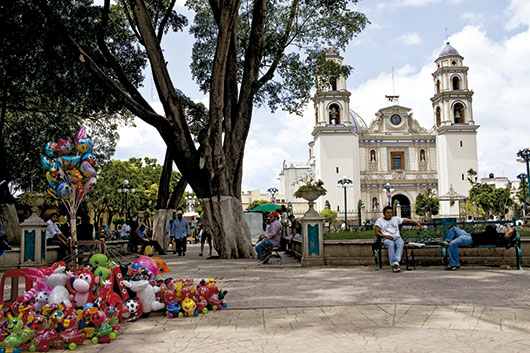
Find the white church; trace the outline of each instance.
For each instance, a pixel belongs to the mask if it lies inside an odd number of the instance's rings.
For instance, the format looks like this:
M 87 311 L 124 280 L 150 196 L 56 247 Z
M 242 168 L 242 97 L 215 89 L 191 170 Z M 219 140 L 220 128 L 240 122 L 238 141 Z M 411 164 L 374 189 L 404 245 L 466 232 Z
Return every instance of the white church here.
M 470 185 L 467 179 L 467 171 L 471 168 L 478 171 L 476 134 L 479 127 L 474 121 L 472 107 L 473 91 L 469 90 L 467 74 L 469 68 L 463 65 L 463 57 L 448 42 L 435 61 L 436 67 L 433 76 L 432 116 L 433 126 L 425 129 L 413 117 L 412 109 L 397 104 L 379 109 L 374 120 L 368 124 L 349 107 L 351 93 L 347 90 L 345 77 L 331 78 L 329 87 L 317 91 L 313 98 L 315 110 L 315 125 L 312 132 L 313 140 L 309 142 L 309 158 L 307 162 L 294 162 L 284 161 L 280 177 L 280 192 L 287 200 L 300 201 L 292 195 L 298 187 L 295 182 L 307 173 L 323 181 L 328 193 L 314 202 L 317 212 L 327 207 L 339 212 L 339 218 L 344 218 L 345 205 L 344 188 L 337 188 L 337 182 L 345 177 L 353 181 L 351 187 L 346 189 L 347 197 L 347 215 L 350 224 L 356 224 L 358 200 L 364 202 L 363 219 L 374 219 L 380 216 L 383 207 L 397 200 L 403 217 L 415 217 L 413 205 L 417 196 L 428 188 L 434 189 L 439 197 L 452 200 L 461 196 L 467 196 Z M 441 201 L 440 206 L 440 216 L 459 217 L 459 202 Z M 342 64 L 343 59 L 335 47 L 329 46 L 326 50 L 327 59 Z

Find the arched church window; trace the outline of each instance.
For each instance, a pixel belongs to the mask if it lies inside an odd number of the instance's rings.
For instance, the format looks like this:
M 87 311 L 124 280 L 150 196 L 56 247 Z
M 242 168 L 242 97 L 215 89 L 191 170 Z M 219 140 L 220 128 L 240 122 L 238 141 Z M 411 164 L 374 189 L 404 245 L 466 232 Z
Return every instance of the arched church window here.
M 332 91 L 336 91 L 337 89 L 337 81 L 335 77 L 331 77 L 330 81 L 331 89 Z
M 424 149 L 421 149 L 420 152 L 420 156 L 419 158 L 420 162 L 425 162 L 426 160 L 426 154 Z
M 460 78 L 458 76 L 454 76 L 452 79 L 453 86 L 453 90 L 460 90 Z
M 464 106 L 460 103 L 456 103 L 453 108 L 454 116 L 454 122 L 457 124 L 461 124 L 465 122 L 464 115 Z
M 441 124 L 441 108 L 438 106 L 436 109 L 435 113 L 436 125 L 436 126 L 440 126 Z
M 375 150 L 370 150 L 370 162 L 376 162 L 376 154 Z
M 332 124 L 340 124 L 340 108 L 337 104 L 333 104 L 329 106 L 329 112 L 328 110 L 329 116 L 329 123 Z
M 440 93 L 440 80 L 437 80 L 436 83 L 436 93 Z
M 377 197 L 373 197 L 371 200 L 371 204 L 372 210 L 376 210 L 378 207 L 379 206 Z

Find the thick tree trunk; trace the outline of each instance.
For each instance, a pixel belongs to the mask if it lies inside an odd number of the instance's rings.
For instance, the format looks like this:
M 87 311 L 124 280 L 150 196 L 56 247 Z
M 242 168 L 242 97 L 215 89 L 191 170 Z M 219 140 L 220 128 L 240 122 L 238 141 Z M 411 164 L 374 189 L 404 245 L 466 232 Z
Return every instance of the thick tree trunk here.
M 199 198 L 201 204 L 210 223 L 214 247 L 221 258 L 229 259 L 234 258 L 251 258 L 256 256 L 251 244 L 250 230 L 243 216 L 241 199 L 230 196 L 215 196 L 208 198 Z
M 169 236 L 167 235 L 166 228 L 168 223 L 172 216 L 172 213 L 176 210 L 172 209 L 158 209 L 160 210 L 155 210 L 153 226 L 153 239 L 159 242 L 159 243 L 166 251 L 168 248 L 169 240 Z
M 169 195 L 170 184 L 172 171 L 173 160 L 170 153 L 169 149 L 167 147 L 166 151 L 164 163 L 160 179 L 158 194 L 156 209 L 164 209 L 168 207 Z
M 16 210 L 15 205 L 11 203 L 4 204 L 0 204 L 0 220 L 7 234 L 9 244 L 19 244 L 20 242 L 21 230 Z
M 172 209 L 177 209 L 180 201 L 183 195 L 188 184 L 188 183 L 184 177 L 183 175 L 179 180 L 173 191 L 169 200 L 167 208 Z

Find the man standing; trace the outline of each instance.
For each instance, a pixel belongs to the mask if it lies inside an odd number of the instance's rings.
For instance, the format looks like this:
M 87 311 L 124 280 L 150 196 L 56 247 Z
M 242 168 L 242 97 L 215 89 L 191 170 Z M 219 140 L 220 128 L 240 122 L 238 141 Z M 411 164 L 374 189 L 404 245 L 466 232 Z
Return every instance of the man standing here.
M 400 272 L 400 266 L 399 264 L 403 251 L 404 242 L 400 236 L 399 225 L 404 224 L 410 224 L 418 226 L 421 230 L 421 223 L 407 219 L 403 219 L 399 217 L 393 217 L 393 208 L 387 205 L 383 210 L 384 217 L 378 219 L 375 224 L 375 235 L 383 239 L 384 244 L 388 249 L 389 263 L 391 264 L 393 272 Z
M 175 237 L 175 245 L 173 253 L 178 252 L 178 256 L 185 256 L 187 245 L 187 238 L 190 233 L 190 227 L 186 219 L 183 218 L 183 213 L 179 210 L 177 213 L 177 218 L 173 220 L 172 231 Z
M 274 246 L 278 246 L 281 237 L 282 227 L 280 220 L 279 221 L 280 215 L 276 212 L 271 212 L 268 220 L 270 225 L 265 234 L 260 236 L 259 241 L 256 245 L 256 249 L 259 259 L 263 264 L 267 264 L 272 254 L 271 250 Z
M 46 241 L 47 245 L 58 245 L 59 247 L 58 256 L 57 261 L 63 261 L 70 249 L 69 243 L 66 237 L 60 230 L 56 223 L 58 222 L 59 218 L 59 213 L 53 213 L 48 221 L 47 220 L 48 225 L 46 231 Z

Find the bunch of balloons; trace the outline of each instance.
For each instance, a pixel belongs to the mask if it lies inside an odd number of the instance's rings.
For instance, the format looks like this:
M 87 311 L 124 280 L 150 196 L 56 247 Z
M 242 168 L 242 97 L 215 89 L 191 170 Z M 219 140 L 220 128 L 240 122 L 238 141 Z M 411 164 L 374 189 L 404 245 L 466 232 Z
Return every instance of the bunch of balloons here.
M 76 211 L 79 204 L 84 195 L 93 189 L 96 184 L 96 172 L 94 168 L 96 162 L 96 158 L 92 152 L 94 144 L 86 135 L 86 130 L 82 127 L 77 133 L 75 137 L 75 147 L 70 139 L 61 139 L 57 142 L 47 142 L 45 146 L 45 154 L 41 159 L 41 163 L 46 170 L 46 178 L 49 184 L 48 193 L 57 199 L 61 200 L 67 205 L 69 210 Z

